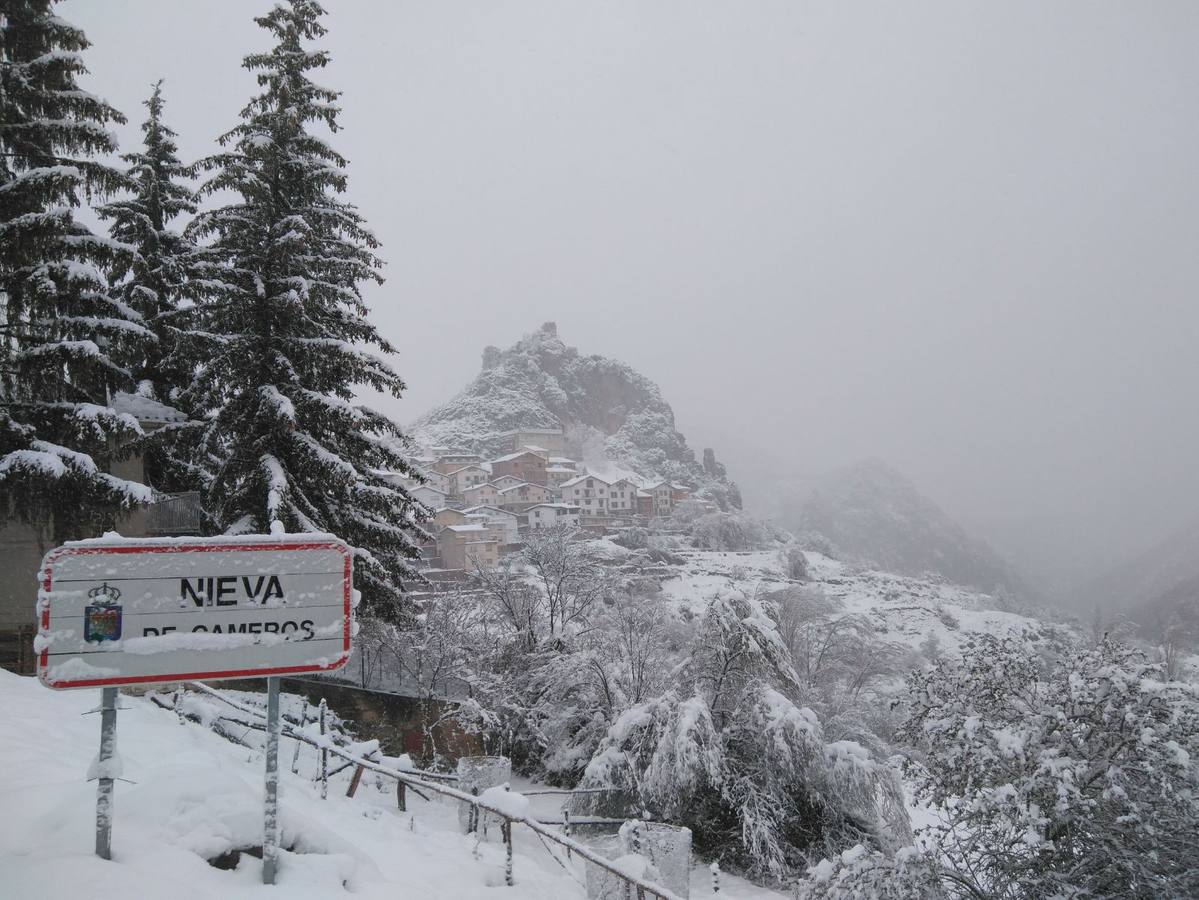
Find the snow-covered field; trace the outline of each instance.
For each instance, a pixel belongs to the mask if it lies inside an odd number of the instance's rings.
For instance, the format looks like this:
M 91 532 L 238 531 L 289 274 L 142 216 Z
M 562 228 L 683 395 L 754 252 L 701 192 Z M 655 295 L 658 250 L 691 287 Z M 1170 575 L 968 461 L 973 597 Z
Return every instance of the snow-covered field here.
M 562 870 L 527 829 L 515 829 L 515 888 L 504 887 L 502 844 L 480 843 L 457 832 L 456 808 L 445 802 L 426 803 L 409 793 L 409 813 L 398 812 L 392 782 L 380 789 L 368 774 L 354 799 L 344 797 L 349 772 L 336 777 L 324 802 L 309 776 L 315 764 L 315 750 L 301 747 L 299 775 L 289 772 L 295 743 L 283 738 L 280 749 L 283 844 L 294 850 L 282 853 L 277 888 L 261 885 L 261 861 L 244 854 L 235 870 L 219 870 L 205 861 L 230 849 L 261 845 L 263 753 L 236 745 L 141 698 L 122 696 L 117 731 L 125 781 L 117 783 L 111 862 L 94 857 L 95 784 L 84 780 L 98 743 L 97 690 L 52 692 L 36 682 L 0 670 L 0 704 L 7 722 L 0 735 L 0 868 L 5 874 L 0 896 L 36 900 L 69 897 L 97 900 L 223 898 L 263 895 L 300 900 L 349 894 L 363 897 L 462 900 L 508 896 L 522 900 L 567 900 L 584 897 L 580 872 Z M 775 900 L 783 896 L 725 875 L 720 896 L 743 900 Z M 706 870 L 696 866 L 691 897 L 712 896 Z M 556 811 L 553 798 L 538 798 L 533 810 L 548 816 Z

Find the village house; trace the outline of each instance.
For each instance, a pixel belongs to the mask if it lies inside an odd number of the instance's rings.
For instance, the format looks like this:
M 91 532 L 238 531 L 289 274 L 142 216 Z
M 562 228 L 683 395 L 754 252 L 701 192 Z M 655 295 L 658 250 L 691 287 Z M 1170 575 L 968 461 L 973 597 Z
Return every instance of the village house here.
M 439 509 L 448 505 L 449 493 L 429 485 L 417 485 L 408 487 L 409 494 L 429 509 Z
M 453 525 L 469 524 L 466 514 L 462 510 L 446 507 L 435 509 L 432 521 L 429 526 L 429 530 L 435 534 L 439 533 L 440 529 Z
M 681 503 L 689 499 L 690 495 L 690 488 L 686 485 L 675 483 L 670 484 L 672 505 L 676 507 Z
M 525 449 L 491 460 L 490 466 L 493 477 L 502 476 L 512 476 L 530 484 L 546 485 L 547 481 L 546 473 L 548 456 L 544 457 Z
M 524 483 L 503 489 L 498 492 L 498 507 L 517 513 L 522 513 L 530 507 L 536 504 L 549 502 L 552 498 L 550 490 L 542 485 L 530 483 Z
M 642 491 L 652 498 L 651 507 L 652 511 L 651 515 L 657 517 L 669 516 L 673 511 L 673 494 L 671 484 L 663 479 L 651 484 L 644 485 Z
M 499 531 L 502 535 L 501 542 L 505 545 L 511 545 L 520 543 L 519 530 L 524 518 L 520 514 L 492 506 L 476 506 L 462 510 L 471 521 L 482 521 L 491 527 L 493 531 Z
M 424 479 L 425 483 L 433 487 L 446 493 L 450 493 L 450 481 L 447 475 L 430 467 L 418 467 L 417 472 Z M 420 482 L 413 479 L 404 479 L 414 486 Z
M 636 514 L 641 517 L 650 518 L 654 516 L 654 498 L 652 494 L 644 490 L 638 490 L 636 498 Z
M 600 477 L 592 475 L 581 475 L 563 483 L 560 489 L 562 502 L 579 507 L 584 515 L 608 515 L 610 483 Z
M 566 451 L 564 435 L 562 428 L 524 428 L 502 432 L 499 436 L 505 448 L 512 452 L 518 451 L 523 447 L 530 445 L 545 449 L 548 455 L 564 455 Z
M 450 491 L 452 495 L 462 495 L 464 490 L 475 485 L 490 481 L 491 472 L 479 465 L 472 464 L 458 468 L 448 473 L 448 477 L 450 481 Z
M 460 493 L 466 506 L 495 506 L 498 501 L 498 491 L 497 486 L 490 482 L 483 482 L 463 489 Z
M 613 515 L 635 515 L 637 511 L 637 505 L 636 498 L 639 487 L 627 478 L 621 478 L 610 485 L 608 489 L 608 514 Z
M 557 503 L 536 504 L 526 511 L 529 529 L 537 529 L 554 527 L 559 525 L 566 526 L 578 527 L 580 523 L 580 509 L 576 506 Z
M 473 523 L 447 526 L 438 533 L 437 540 L 438 554 L 444 567 L 450 569 L 474 569 L 477 565 L 485 568 L 494 566 L 498 562 L 500 541 L 495 537 L 491 528 L 487 524 Z
M 546 468 L 546 485 L 556 490 L 560 489 L 564 483 L 574 478 L 578 477 L 579 473 L 575 468 L 563 466 L 551 465 Z

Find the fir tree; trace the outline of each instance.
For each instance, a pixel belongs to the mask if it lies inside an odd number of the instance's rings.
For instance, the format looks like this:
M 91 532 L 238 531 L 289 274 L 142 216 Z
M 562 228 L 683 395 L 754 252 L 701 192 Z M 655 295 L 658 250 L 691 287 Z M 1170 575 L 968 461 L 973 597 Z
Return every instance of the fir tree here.
M 112 391 L 131 386 L 131 375 L 120 363 L 126 345 L 149 337 L 136 312 L 110 295 L 100 269 L 129 248 L 91 233 L 72 213 L 84 196 L 107 193 L 123 181 L 119 172 L 93 159 L 116 148 L 106 123 L 124 121 L 120 113 L 100 99 L 80 89 L 75 79 L 86 72 L 80 53 L 90 45 L 82 32 L 51 13 L 49 0 L 9 0 L 0 14 L 0 302 L 2 306 L 0 440 L 0 501 L 6 514 L 47 529 L 55 541 L 90 535 L 112 524 L 121 510 L 150 498 L 147 488 L 106 473 L 113 449 L 140 433 L 133 418 L 116 414 L 108 404 Z
M 209 514 L 225 532 L 262 532 L 279 520 L 290 531 L 326 531 L 340 536 L 355 548 L 355 579 L 366 603 L 379 612 L 397 614 L 401 578 L 409 576 L 421 508 L 404 489 L 386 480 L 385 473 L 411 474 L 398 427 L 386 417 L 351 401 L 358 384 L 398 396 L 405 385 L 384 361 L 360 348 L 372 346 L 388 354 L 394 350 L 368 321 L 360 284 L 381 281 L 376 241 L 353 206 L 338 198 L 346 187 L 345 159 L 311 129 L 315 126 L 337 132 L 338 93 L 315 84 L 307 74 L 328 64 L 328 52 L 304 46 L 324 34 L 321 6 L 313 0 L 289 0 L 256 20 L 277 41 L 271 50 L 245 57 L 244 66 L 254 72 L 263 91 L 242 110 L 240 123 L 220 139 L 228 150 L 201 163 L 213 176 L 201 189 L 204 195 L 235 194 L 240 199 L 197 216 L 191 231 L 229 266 L 222 289 L 199 304 L 195 331 L 206 347 L 188 400 L 210 415 L 198 452 L 221 461 L 207 498 Z
M 110 274 L 113 296 L 140 314 L 153 336 L 135 346 L 129 364 L 139 393 L 170 405 L 182 406 L 184 390 L 190 386 L 195 367 L 179 338 L 188 310 L 184 302 L 191 291 L 218 283 L 220 273 L 172 223 L 181 216 L 196 214 L 194 192 L 186 182 L 190 170 L 179 161 L 174 131 L 163 122 L 162 81 L 157 82 L 145 104 L 150 114 L 142 126 L 144 149 L 121 156 L 128 165 L 126 177 L 133 194 L 99 208 L 100 217 L 111 220 L 110 237 L 134 248 L 132 253 L 120 256 Z M 196 465 L 181 450 L 195 424 L 170 425 L 149 434 L 140 442 L 148 483 L 164 490 L 199 489 L 205 485 L 205 467 Z

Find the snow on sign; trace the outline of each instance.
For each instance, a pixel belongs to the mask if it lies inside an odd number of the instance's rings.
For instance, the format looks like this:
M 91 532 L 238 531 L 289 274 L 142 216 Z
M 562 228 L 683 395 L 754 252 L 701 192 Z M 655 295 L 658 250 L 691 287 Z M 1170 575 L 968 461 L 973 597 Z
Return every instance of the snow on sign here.
M 341 541 L 329 535 L 289 535 L 151 539 L 106 538 L 69 543 L 50 552 L 42 562 L 38 603 L 40 630 L 35 643 L 40 681 L 52 688 L 79 688 L 189 679 L 199 680 L 329 671 L 342 667 L 350 655 L 353 605 L 351 550 Z

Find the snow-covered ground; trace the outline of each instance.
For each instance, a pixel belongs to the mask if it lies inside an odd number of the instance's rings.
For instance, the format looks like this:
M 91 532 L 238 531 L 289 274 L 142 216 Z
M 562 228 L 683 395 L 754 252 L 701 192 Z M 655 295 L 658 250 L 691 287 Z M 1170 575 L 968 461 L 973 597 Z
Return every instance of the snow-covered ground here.
M 955 652 L 970 633 L 1015 634 L 1047 627 L 1043 621 L 996 609 L 992 596 L 933 578 L 915 578 L 856 568 L 810 551 L 806 555 L 811 585 L 818 585 L 828 597 L 841 603 L 845 612 L 868 615 L 882 638 L 918 649 L 930 634 L 935 635 L 943 651 Z M 778 551 L 729 552 L 709 551 L 687 551 L 685 565 L 672 568 L 670 575 L 663 580 L 664 595 L 697 615 L 702 612 L 706 600 L 724 591 L 741 591 L 749 594 L 776 591 L 797 583 L 785 579 Z
M 0 706 L 7 720 L 0 741 L 0 868 L 5 874 L 0 896 L 37 900 L 68 897 L 95 900 L 226 898 L 257 895 L 303 900 L 349 894 L 362 897 L 461 900 L 507 896 L 524 900 L 584 898 L 581 869 L 567 872 L 556 863 L 527 829 L 515 828 L 515 888 L 503 886 L 503 846 L 494 840 L 482 845 L 458 832 L 455 807 L 445 802 L 426 803 L 409 793 L 407 814 L 396 810 L 393 782 L 380 787 L 368 774 L 354 799 L 344 797 L 349 772 L 336 777 L 324 802 L 310 778 L 317 751 L 303 745 L 298 776 L 289 772 L 295 743 L 283 738 L 280 749 L 283 844 L 294 851 L 281 853 L 278 890 L 261 885 L 261 861 L 244 854 L 235 870 L 218 870 L 205 861 L 230 849 L 261 845 L 263 753 L 235 744 L 140 697 L 122 697 L 117 732 L 124 779 L 116 787 L 112 861 L 94 857 L 95 784 L 84 781 L 98 744 L 97 690 L 53 692 L 35 682 L 0 670 Z M 725 875 L 720 896 L 743 900 L 777 900 L 785 896 Z M 692 898 L 712 896 L 707 870 L 697 865 L 692 877 Z M 561 807 L 558 798 L 536 798 L 532 810 L 549 818 Z

